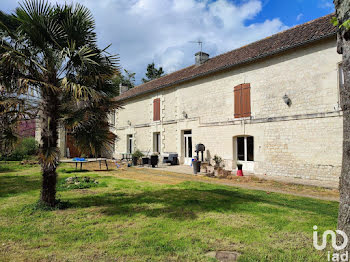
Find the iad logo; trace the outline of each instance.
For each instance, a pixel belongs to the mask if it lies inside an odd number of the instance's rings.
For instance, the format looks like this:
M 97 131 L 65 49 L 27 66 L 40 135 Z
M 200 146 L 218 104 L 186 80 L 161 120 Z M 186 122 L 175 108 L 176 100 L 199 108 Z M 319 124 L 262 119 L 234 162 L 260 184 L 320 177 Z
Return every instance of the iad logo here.
M 314 247 L 318 250 L 323 250 L 326 248 L 327 242 L 327 236 L 330 235 L 331 237 L 332 248 L 338 251 L 342 250 L 347 246 L 348 242 L 348 237 L 345 232 L 344 232 L 340 230 L 336 230 L 335 232 L 331 230 L 327 230 L 323 233 L 322 238 L 322 243 L 320 246 L 318 243 L 318 234 L 317 230 L 318 228 L 316 225 L 312 228 L 314 229 L 313 236 L 313 243 Z M 336 253 L 330 254 L 332 253 L 328 252 L 328 261 L 349 261 L 348 258 L 348 252 L 342 253 L 343 254 Z M 342 236 L 343 238 L 343 242 L 342 244 L 338 246 L 336 242 L 336 233 Z

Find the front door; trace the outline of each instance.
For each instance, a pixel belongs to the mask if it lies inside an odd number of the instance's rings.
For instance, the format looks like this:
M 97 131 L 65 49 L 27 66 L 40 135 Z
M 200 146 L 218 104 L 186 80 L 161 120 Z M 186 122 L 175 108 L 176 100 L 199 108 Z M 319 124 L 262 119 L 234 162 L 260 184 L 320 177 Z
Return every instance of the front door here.
M 192 156 L 193 158 L 192 151 L 192 135 L 191 131 L 184 131 L 184 164 L 187 165 L 191 165 L 192 161 Z

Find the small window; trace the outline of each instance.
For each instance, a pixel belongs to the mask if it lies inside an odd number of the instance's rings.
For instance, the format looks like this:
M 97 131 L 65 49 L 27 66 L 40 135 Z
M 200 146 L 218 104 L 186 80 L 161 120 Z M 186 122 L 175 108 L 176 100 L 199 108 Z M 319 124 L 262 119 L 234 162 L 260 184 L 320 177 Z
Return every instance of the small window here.
M 251 111 L 250 90 L 250 84 L 248 83 L 246 84 L 241 84 L 235 87 L 234 88 L 234 117 L 237 118 L 246 117 L 250 117 L 251 115 Z
M 254 137 L 250 136 L 245 136 L 243 137 L 237 137 L 237 160 L 242 161 L 254 161 Z
M 154 99 L 153 102 L 153 121 L 159 121 L 160 119 L 160 98 L 156 98 L 158 99 Z

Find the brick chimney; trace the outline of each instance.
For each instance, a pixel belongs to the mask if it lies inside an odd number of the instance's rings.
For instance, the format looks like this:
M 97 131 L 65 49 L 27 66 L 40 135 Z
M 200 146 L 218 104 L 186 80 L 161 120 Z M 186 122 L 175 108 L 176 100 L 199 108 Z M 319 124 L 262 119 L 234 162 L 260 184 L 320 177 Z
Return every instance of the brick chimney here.
M 200 65 L 207 61 L 208 59 L 209 61 L 209 54 L 208 54 L 204 52 L 197 52 L 195 55 L 195 62 L 196 66 Z

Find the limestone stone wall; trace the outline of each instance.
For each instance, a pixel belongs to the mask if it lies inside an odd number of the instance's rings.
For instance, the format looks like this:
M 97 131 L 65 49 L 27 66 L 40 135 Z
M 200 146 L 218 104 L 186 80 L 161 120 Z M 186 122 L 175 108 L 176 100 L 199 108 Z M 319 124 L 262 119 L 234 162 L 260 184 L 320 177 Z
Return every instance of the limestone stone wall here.
M 254 136 L 254 162 L 243 164 L 246 168 L 260 174 L 292 176 L 313 179 L 336 180 L 340 174 L 342 138 L 342 113 L 339 108 L 338 65 L 342 57 L 336 53 L 336 42 L 334 38 L 296 49 L 246 65 L 195 80 L 124 101 L 124 108 L 116 113 L 116 131 L 118 139 L 114 156 L 117 157 L 126 152 L 126 137 L 129 133 L 134 135 L 135 146 L 142 151 L 153 150 L 153 132 L 160 132 L 162 142 L 161 153 L 178 152 L 183 162 L 184 148 L 183 130 L 192 130 L 193 147 L 200 142 L 207 146 L 206 158 L 211 158 L 216 154 L 224 158 L 226 169 L 235 169 L 237 156 L 235 140 L 237 136 Z M 251 117 L 242 119 L 234 119 L 234 86 L 244 83 L 251 83 Z M 161 120 L 153 122 L 153 101 L 156 97 L 161 99 Z M 285 94 L 293 101 L 290 107 L 286 105 L 282 98 Z

